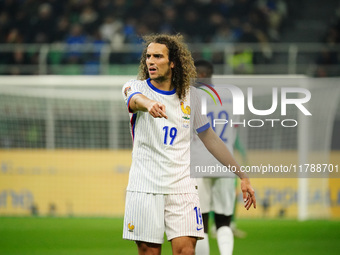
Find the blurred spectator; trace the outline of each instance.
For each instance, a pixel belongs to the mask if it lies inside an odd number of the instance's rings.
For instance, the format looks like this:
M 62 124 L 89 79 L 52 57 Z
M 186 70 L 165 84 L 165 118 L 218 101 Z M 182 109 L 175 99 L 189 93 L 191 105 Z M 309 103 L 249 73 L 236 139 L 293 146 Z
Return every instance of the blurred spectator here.
M 267 28 L 268 26 L 267 32 L 271 39 L 275 40 L 279 40 L 280 35 L 280 31 L 282 27 L 283 22 L 287 15 L 287 10 L 288 10 L 286 2 L 282 0 L 259 0 L 257 1 L 258 9 L 260 10 L 266 15 L 268 23 Z
M 264 32 L 260 30 L 256 29 L 254 29 L 252 25 L 250 23 L 246 22 L 243 26 L 243 33 L 239 39 L 239 42 L 244 43 L 256 43 L 260 44 L 261 50 L 261 52 L 259 52 L 253 53 L 253 63 L 255 64 L 266 63 L 270 62 L 270 61 L 272 57 L 272 52 L 270 47 L 269 47 L 267 38 Z
M 252 26 L 249 22 L 243 24 L 242 31 L 243 31 L 239 39 L 239 42 L 244 43 L 258 43 L 259 41 L 257 37 L 256 32 Z
M 324 77 L 335 76 L 339 74 L 339 70 L 338 63 L 339 65 L 338 58 L 336 52 L 333 52 L 329 49 L 324 48 L 319 54 L 316 61 L 316 65 L 315 76 L 318 77 Z
M 102 17 L 106 17 L 114 14 L 115 11 L 113 1 L 109 0 L 101 0 L 103 1 L 98 1 L 96 7 L 97 11 L 101 18 Z
M 54 37 L 54 33 L 53 29 L 55 26 L 55 18 L 53 15 L 53 11 L 51 5 L 47 3 L 42 3 L 39 7 L 37 16 L 33 17 L 32 18 L 32 25 L 33 29 L 30 32 L 29 42 L 38 43 L 52 43 L 54 40 L 53 35 Z
M 29 59 L 27 55 L 22 47 L 17 47 L 13 52 L 9 53 L 8 52 L 7 62 L 7 66 L 8 70 L 7 74 L 10 75 L 24 75 L 29 74 L 29 71 L 26 69 L 30 67 L 28 66 L 30 63 Z
M 28 41 L 31 36 L 32 25 L 31 24 L 30 17 L 28 16 L 28 12 L 23 8 L 22 8 L 18 10 L 13 20 L 13 24 L 12 26 L 18 29 L 20 34 L 23 36 L 23 41 L 26 42 L 30 42 Z
M 125 39 L 125 43 L 135 43 L 136 27 L 138 22 L 136 18 L 129 16 L 131 17 L 127 17 L 126 21 L 125 19 L 125 24 L 123 30 Z
M 18 1 L 12 0 L 7 0 L 5 1 L 0 1 L 0 10 L 6 11 L 6 12 L 10 17 L 14 17 L 15 15 L 19 4 Z
M 235 17 L 237 17 L 241 19 L 245 19 L 253 8 L 253 0 L 234 0 L 234 2 L 232 6 L 231 7 L 230 14 Z
M 212 12 L 209 18 L 209 22 L 208 25 L 204 26 L 201 27 L 203 39 L 204 42 L 214 42 L 214 36 L 216 36 L 218 32 L 219 29 L 223 29 L 224 26 L 228 26 L 223 16 L 218 12 Z M 224 41 L 227 42 L 229 41 Z
M 329 45 L 333 45 L 339 43 L 340 43 L 340 27 L 334 24 L 329 27 L 323 40 L 323 41 Z M 339 25 L 340 23 L 340 18 L 339 20 Z
M 146 2 L 145 4 L 145 0 L 134 0 L 126 11 L 126 15 L 122 15 L 125 13 L 120 12 L 121 16 L 119 17 L 123 19 L 125 17 L 130 16 L 135 18 L 138 20 L 140 20 L 142 13 L 145 8 Z M 116 12 L 117 14 L 119 13 L 117 12 Z
M 119 17 L 119 18 L 123 18 L 124 17 L 128 14 L 129 14 L 127 10 L 130 3 L 128 1 L 124 0 L 116 0 L 114 1 L 113 2 L 113 9 L 115 14 L 120 16 Z M 142 8 L 138 8 L 140 9 L 138 10 L 140 13 L 145 9 L 146 3 L 147 2 L 143 1 Z M 134 2 L 136 1 L 132 1 L 130 2 Z
M 269 23 L 268 18 L 263 10 L 259 9 L 254 9 L 250 11 L 248 17 L 248 21 L 252 26 L 255 29 L 261 31 L 265 34 L 267 35 L 268 33 Z
M 338 64 L 337 54 L 328 49 L 324 48 L 320 53 L 318 57 L 317 56 L 317 61 L 316 61 L 318 65 L 334 65 Z
M 98 29 L 93 32 L 90 42 L 92 43 L 92 49 L 86 54 L 84 66 L 84 70 L 83 74 L 90 75 L 96 75 L 100 73 L 100 64 L 99 66 L 100 60 L 100 55 L 101 51 L 105 44 L 104 40 L 103 40 L 99 31 L 99 29 Z
M 12 44 L 19 43 L 23 43 L 23 37 L 19 30 L 15 28 L 12 28 L 9 32 L 8 34 L 5 42 L 8 43 Z
M 339 5 L 336 9 L 332 18 L 331 16 L 331 21 L 329 26 L 325 34 L 321 39 L 321 43 L 326 43 L 327 47 L 321 50 L 316 58 L 315 62 L 316 66 L 314 72 L 314 76 L 319 77 L 340 76 L 339 57 L 336 51 L 332 49 L 337 46 L 336 45 L 340 43 L 340 1 Z
M 184 21 L 181 26 L 183 33 L 187 38 L 187 42 L 194 43 L 201 42 L 202 36 L 201 26 L 198 11 L 194 8 L 189 8 L 186 12 L 186 14 L 184 18 Z
M 103 40 L 108 42 L 114 47 L 118 47 L 122 45 L 124 41 L 123 29 L 123 25 L 122 21 L 118 19 L 113 15 L 110 15 L 105 17 L 104 22 L 100 27 L 100 34 L 103 39 Z
M 175 28 L 178 27 L 178 14 L 176 9 L 172 6 L 166 6 L 164 10 L 164 19 L 163 23 L 160 28 L 160 32 L 163 33 L 173 34 L 176 33 Z
M 58 21 L 55 29 L 54 36 L 54 41 L 57 42 L 61 42 L 65 41 L 66 38 L 69 32 L 70 28 L 70 24 L 67 17 L 65 16 L 61 16 Z
M 205 11 L 208 10 L 212 13 L 215 12 L 216 12 L 220 13 L 223 17 L 227 17 L 231 15 L 231 9 L 234 3 L 234 0 L 222 0 L 218 1 L 205 1 L 205 5 L 203 7 Z
M 7 33 L 8 35 L 11 26 L 8 14 L 5 12 L 1 12 L 0 15 L 0 43 L 4 43 L 7 41 L 5 40 Z
M 92 34 L 96 28 L 101 24 L 99 24 L 99 20 L 98 13 L 90 6 L 86 6 L 81 12 L 80 16 L 79 17 L 79 21 L 82 26 L 84 30 L 87 34 Z
M 253 63 L 254 59 L 253 53 L 251 49 L 244 48 L 240 46 L 236 48 L 235 53 L 228 58 L 228 64 L 232 69 L 234 74 L 252 74 L 254 70 L 254 65 L 253 67 L 254 61 Z
M 242 24 L 239 18 L 235 17 L 234 17 L 230 19 L 230 25 L 232 32 L 233 36 L 237 42 L 239 40 L 243 32 L 242 28 Z
M 144 35 L 151 33 L 151 32 L 147 26 L 143 23 L 139 23 L 141 24 L 137 24 L 134 28 L 132 32 L 127 39 L 129 40 L 125 42 L 138 45 L 142 44 L 142 41 L 141 36 Z M 133 50 L 133 52 L 125 54 L 124 55 L 123 59 L 123 63 L 127 63 L 125 64 L 131 63 L 135 63 L 139 61 L 140 57 L 141 51 L 136 51 L 136 50 L 135 46 L 132 50 Z
M 231 27 L 227 24 L 221 24 L 217 29 L 217 31 L 215 35 L 213 37 L 211 42 L 216 43 L 232 43 L 236 41 L 236 39 L 230 28 Z
M 156 33 L 159 32 L 161 27 L 162 21 L 162 15 L 160 11 L 156 9 L 152 9 L 150 8 L 144 12 L 141 19 L 143 24 L 148 27 L 148 31 L 149 29 L 152 33 Z
M 66 38 L 65 42 L 67 45 L 68 51 L 65 57 L 64 62 L 71 64 L 79 64 L 83 63 L 84 59 L 84 51 L 83 53 L 85 43 L 87 42 L 87 37 L 83 32 L 83 27 L 79 24 L 73 24 L 71 28 L 71 32 L 69 36 Z

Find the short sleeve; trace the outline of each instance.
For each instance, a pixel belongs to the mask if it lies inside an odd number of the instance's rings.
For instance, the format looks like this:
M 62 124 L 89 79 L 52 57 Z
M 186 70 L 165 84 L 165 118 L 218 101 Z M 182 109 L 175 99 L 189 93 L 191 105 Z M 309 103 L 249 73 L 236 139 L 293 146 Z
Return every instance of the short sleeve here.
M 190 99 L 192 107 L 193 113 L 193 118 L 194 116 L 192 123 L 195 133 L 200 133 L 206 130 L 210 127 L 210 124 L 208 119 L 206 115 L 203 115 L 201 112 L 201 108 L 202 104 L 201 102 L 201 98 L 198 93 L 196 88 L 194 87 L 190 87 Z
M 142 94 L 142 89 L 143 81 L 137 80 L 131 80 L 124 84 L 124 85 L 122 89 L 122 93 L 126 104 L 130 113 L 132 112 L 129 106 L 132 96 L 136 94 Z

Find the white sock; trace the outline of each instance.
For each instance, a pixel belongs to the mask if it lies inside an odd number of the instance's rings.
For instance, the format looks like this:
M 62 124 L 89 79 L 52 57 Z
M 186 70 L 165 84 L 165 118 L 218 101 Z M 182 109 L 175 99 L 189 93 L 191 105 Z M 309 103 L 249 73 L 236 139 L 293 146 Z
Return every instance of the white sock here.
M 220 227 L 217 231 L 217 241 L 220 253 L 220 255 L 232 255 L 233 252 L 234 240 L 233 234 L 231 228 L 226 226 L 222 226 L 224 227 Z
M 195 251 L 195 254 L 198 255 L 209 255 L 209 243 L 208 234 L 206 233 L 204 233 L 204 239 L 202 240 L 197 240 Z

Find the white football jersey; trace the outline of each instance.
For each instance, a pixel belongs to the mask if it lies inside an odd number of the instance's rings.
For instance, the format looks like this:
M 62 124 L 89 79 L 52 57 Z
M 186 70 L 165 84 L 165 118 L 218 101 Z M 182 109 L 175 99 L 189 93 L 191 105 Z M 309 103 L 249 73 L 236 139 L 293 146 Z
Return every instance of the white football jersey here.
M 196 132 L 202 132 L 209 128 L 210 124 L 205 116 L 200 116 L 199 111 L 193 111 L 194 107 L 190 107 L 190 94 L 183 100 L 179 100 L 175 90 L 169 91 L 159 90 L 151 84 L 150 79 L 144 81 L 136 80 L 131 80 L 124 85 L 122 90 L 125 101 L 129 109 L 131 121 L 130 121 L 133 140 L 132 165 L 131 165 L 127 190 L 132 191 L 167 194 L 186 193 L 196 193 L 196 180 L 190 177 L 190 127 L 194 128 Z M 150 99 L 160 102 L 165 105 L 165 109 L 168 119 L 162 118 L 154 118 L 147 112 L 137 111 L 135 114 L 130 112 L 129 104 L 131 97 L 138 93 L 142 94 Z M 189 93 L 197 93 L 195 88 L 191 87 Z M 200 104 L 198 100 L 194 100 L 196 104 Z M 192 127 L 190 126 L 190 117 L 192 122 Z

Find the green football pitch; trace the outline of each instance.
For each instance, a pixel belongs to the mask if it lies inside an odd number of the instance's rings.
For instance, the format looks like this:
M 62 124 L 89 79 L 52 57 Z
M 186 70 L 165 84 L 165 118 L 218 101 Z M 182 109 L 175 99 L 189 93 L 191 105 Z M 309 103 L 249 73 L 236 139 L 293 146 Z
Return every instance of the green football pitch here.
M 0 255 L 64 255 L 68 254 L 81 255 L 122 255 L 137 254 L 136 245 L 130 241 L 122 240 L 122 228 L 123 222 L 122 218 L 68 218 L 0 217 Z M 246 238 L 241 239 L 235 238 L 234 255 L 249 254 L 253 255 L 262 254 L 289 255 L 339 254 L 340 248 L 340 221 L 329 221 L 323 220 L 299 222 L 294 220 L 238 220 L 237 224 L 239 228 L 247 232 Z M 216 239 L 210 238 L 211 255 L 219 254 Z M 170 243 L 166 241 L 162 249 L 162 254 L 171 254 L 171 248 Z

